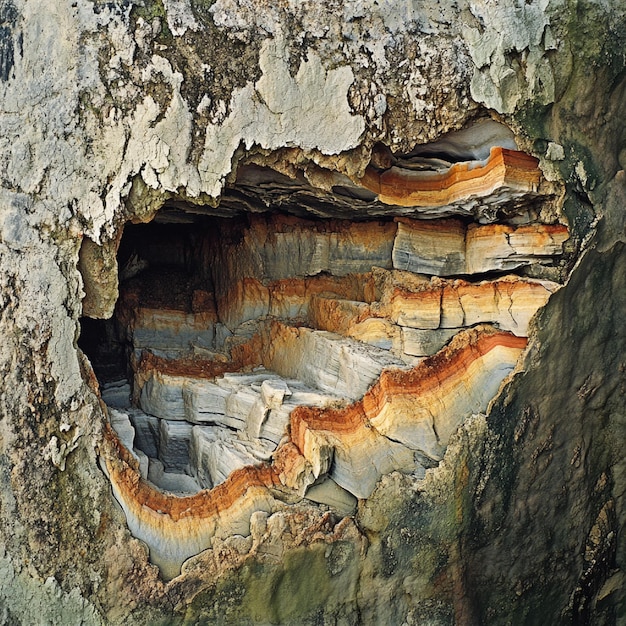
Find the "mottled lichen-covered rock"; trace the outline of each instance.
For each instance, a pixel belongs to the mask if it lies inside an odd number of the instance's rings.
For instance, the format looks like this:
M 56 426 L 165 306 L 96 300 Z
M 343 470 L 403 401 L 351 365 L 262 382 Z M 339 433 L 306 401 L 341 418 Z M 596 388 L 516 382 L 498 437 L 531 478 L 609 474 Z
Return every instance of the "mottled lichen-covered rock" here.
M 0 0 L 0 623 L 100 624 L 621 623 L 626 619 L 624 466 L 626 258 L 625 11 L 619 2 L 444 0 L 274 3 L 262 0 L 150 0 L 135 2 Z M 339 421 L 316 431 L 291 418 L 293 410 L 326 418 L 353 402 L 366 403 L 385 380 L 399 380 L 427 354 L 444 363 L 453 331 L 487 321 L 515 334 L 490 365 L 503 376 L 480 385 L 491 390 L 457 424 L 437 395 L 420 397 L 445 424 L 435 458 L 396 451 L 416 434 L 399 410 L 371 418 L 361 441 L 384 440 L 386 447 L 359 450 Z M 271 441 L 274 456 L 232 470 L 214 496 L 172 493 L 224 474 L 246 456 L 228 437 L 198 428 L 237 428 L 240 421 L 253 457 Z M 285 371 L 272 384 L 235 382 L 265 362 Z M 442 181 L 435 201 L 403 200 L 432 179 Z M 492 154 L 517 156 L 491 181 Z M 358 478 L 362 459 L 383 469 L 364 481 Z M 317 352 L 309 359 L 289 350 L 299 341 Z M 231 374 L 228 401 L 212 388 Z M 473 397 L 471 388 L 450 398 L 452 403 Z M 132 373 L 132 389 L 118 378 Z M 379 378 L 384 364 L 397 370 Z

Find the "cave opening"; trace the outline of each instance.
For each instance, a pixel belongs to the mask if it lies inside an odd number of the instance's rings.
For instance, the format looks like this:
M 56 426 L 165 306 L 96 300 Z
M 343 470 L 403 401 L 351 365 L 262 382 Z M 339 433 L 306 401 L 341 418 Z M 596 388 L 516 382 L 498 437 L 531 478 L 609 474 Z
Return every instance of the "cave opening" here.
M 103 320 L 83 318 L 80 345 L 92 363 L 115 429 L 138 459 L 142 477 L 160 489 L 183 495 L 220 485 L 237 468 L 269 461 L 278 446 L 289 438 L 290 414 L 297 406 L 346 407 L 363 397 L 385 369 L 408 370 L 444 348 L 462 329 L 490 323 L 523 336 L 529 312 L 545 301 L 550 290 L 540 283 L 504 276 L 512 262 L 485 258 L 473 269 L 476 281 L 464 283 L 467 294 L 459 294 L 459 276 L 467 277 L 467 233 L 476 228 L 468 219 L 422 221 L 402 218 L 352 221 L 298 216 L 277 212 L 223 217 L 184 212 L 179 205 L 162 209 L 149 224 L 126 224 L 117 252 L 119 296 L 113 317 Z M 436 464 L 442 453 L 440 444 L 413 453 L 422 468 Z M 354 504 L 354 493 L 337 486 L 328 502 L 348 511 Z M 528 260 L 523 256 L 512 264 L 527 270 Z M 516 316 L 509 311 L 520 302 L 521 310 Z
M 354 514 L 359 499 L 369 498 L 381 477 L 396 470 L 420 478 L 441 460 L 450 437 L 468 416 L 485 411 L 523 352 L 531 318 L 559 286 L 568 227 L 542 218 L 555 197 L 541 188 L 536 159 L 500 146 L 468 150 L 460 141 L 440 144 L 389 163 L 383 156 L 369 166 L 361 185 L 328 173 L 334 184 L 324 191 L 256 165 L 242 167 L 217 207 L 197 206 L 179 199 L 168 200 L 148 224 L 127 224 L 116 248 L 118 297 L 113 314 L 83 317 L 79 345 L 92 363 L 108 413 L 117 461 L 104 460 L 116 497 L 125 511 L 132 533 L 148 542 L 153 561 L 175 576 L 183 560 L 202 549 L 216 532 L 248 534 L 253 511 L 274 511 L 298 502 L 343 516 Z M 176 533 L 181 508 L 194 519 L 220 518 L 197 531 L 203 538 L 185 543 Z M 174 526 L 165 539 L 143 519 L 145 506 Z

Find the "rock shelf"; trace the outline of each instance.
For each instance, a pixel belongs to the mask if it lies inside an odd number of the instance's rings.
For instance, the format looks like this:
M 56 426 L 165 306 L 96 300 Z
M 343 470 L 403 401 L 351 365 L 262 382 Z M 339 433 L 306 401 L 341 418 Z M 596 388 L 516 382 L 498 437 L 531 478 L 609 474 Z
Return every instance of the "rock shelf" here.
M 492 147 L 487 160 L 456 163 L 439 171 L 431 169 L 416 170 L 394 166 L 382 171 L 371 166 L 367 168 L 365 175 L 359 182 L 364 187 L 375 193 L 380 201 L 387 204 L 409 207 L 439 207 L 462 202 L 470 198 L 493 196 L 492 202 L 510 201 L 514 198 L 537 193 L 541 175 L 538 165 L 538 160 L 522 152 L 499 147 Z
M 257 510 L 275 512 L 313 491 L 310 500 L 347 512 L 355 498 L 368 498 L 381 476 L 395 470 L 423 474 L 424 468 L 440 459 L 450 436 L 468 415 L 483 411 L 514 366 L 525 345 L 525 339 L 485 328 L 463 332 L 447 350 L 407 371 L 386 369 L 363 399 L 343 407 L 299 404 L 290 411 L 291 433 L 280 448 L 247 439 L 243 424 L 239 430 L 192 426 L 184 421 L 159 420 L 159 428 L 148 427 L 164 467 L 172 472 L 151 472 L 153 460 L 149 460 L 147 477 L 144 456 L 136 452 L 137 434 L 133 438 L 132 414 L 126 423 L 116 408 L 112 425 L 119 430 L 107 430 L 108 453 L 104 462 L 118 500 L 126 513 L 131 531 L 149 545 L 152 558 L 167 578 L 176 575 L 185 559 L 210 545 L 212 537 L 235 533 L 248 535 L 250 514 Z M 176 472 L 192 466 L 191 474 L 205 490 L 192 495 L 182 495 L 192 481 Z M 258 381 L 278 380 L 265 372 L 251 376 Z M 141 429 L 135 416 L 136 431 Z

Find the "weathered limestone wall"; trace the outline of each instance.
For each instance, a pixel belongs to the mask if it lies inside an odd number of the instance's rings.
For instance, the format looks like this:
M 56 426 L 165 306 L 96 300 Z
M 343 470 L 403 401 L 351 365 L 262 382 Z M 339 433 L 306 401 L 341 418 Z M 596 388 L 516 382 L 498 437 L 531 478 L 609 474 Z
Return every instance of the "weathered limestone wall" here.
M 493 2 L 489 0 L 290 3 L 184 0 L 115 3 L 85 0 L 45 5 L 33 0 L 0 0 L 0 622 L 5 624 L 306 623 L 612 624 L 626 622 L 624 467 L 626 259 L 625 11 L 620 2 L 546 0 Z M 329 170 L 356 181 L 363 176 L 377 142 L 404 153 L 488 113 L 512 127 L 520 147 L 538 157 L 545 176 L 554 181 L 571 231 L 569 280 L 541 312 L 522 367 L 488 413 L 471 418 L 453 438 L 442 463 L 418 487 L 409 475 L 387 474 L 351 520 L 304 509 L 293 515 L 254 513 L 249 537 L 229 536 L 186 563 L 183 575 L 163 583 L 143 544 L 132 537 L 98 460 L 105 447 L 105 416 L 91 368 L 76 345 L 88 272 L 78 272 L 80 250 L 104 296 L 90 305 L 93 317 L 110 317 L 117 294 L 115 249 L 124 221 L 148 221 L 167 199 L 213 206 L 243 160 L 303 178 L 323 189 Z M 546 221 L 557 221 L 559 201 L 542 210 Z

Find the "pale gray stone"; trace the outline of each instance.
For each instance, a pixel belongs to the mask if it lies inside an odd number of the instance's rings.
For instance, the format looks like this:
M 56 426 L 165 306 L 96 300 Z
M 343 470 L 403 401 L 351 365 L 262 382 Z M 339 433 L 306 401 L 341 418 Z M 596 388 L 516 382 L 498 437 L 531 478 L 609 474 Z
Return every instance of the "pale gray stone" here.
M 161 419 L 160 427 L 159 459 L 163 464 L 166 471 L 179 472 L 184 472 L 188 470 L 189 466 L 189 451 L 192 428 L 192 425 L 182 421 L 172 421 Z
M 130 418 L 135 430 L 135 438 L 134 442 L 135 448 L 140 450 L 146 454 L 149 458 L 157 458 L 160 442 L 160 434 L 159 419 L 153 416 L 145 414 L 141 411 L 135 409 L 130 411 Z
M 405 353 L 412 356 L 429 356 L 434 354 L 440 350 L 460 329 L 456 328 L 448 329 L 425 330 L 410 328 L 402 328 L 402 348 Z
M 166 471 L 162 462 L 157 459 L 150 459 L 148 474 L 148 480 L 160 489 L 178 495 L 190 495 L 198 492 L 201 488 L 197 481 L 191 476 L 185 473 Z
M 418 225 L 414 228 L 399 222 L 393 249 L 393 265 L 395 269 L 406 270 L 416 273 L 443 276 L 463 274 L 466 270 L 465 253 L 465 232 L 461 230 L 439 233 L 430 229 L 422 230 Z
M 342 515 L 350 515 L 354 514 L 357 504 L 357 499 L 350 493 L 338 486 L 336 482 L 329 478 L 327 478 L 308 488 L 305 495 L 307 499 L 330 506 Z

